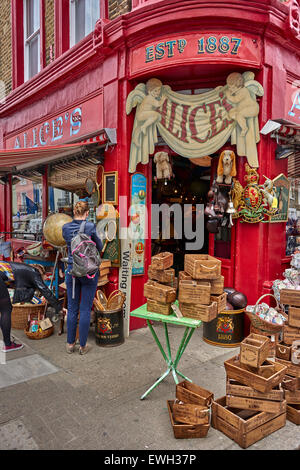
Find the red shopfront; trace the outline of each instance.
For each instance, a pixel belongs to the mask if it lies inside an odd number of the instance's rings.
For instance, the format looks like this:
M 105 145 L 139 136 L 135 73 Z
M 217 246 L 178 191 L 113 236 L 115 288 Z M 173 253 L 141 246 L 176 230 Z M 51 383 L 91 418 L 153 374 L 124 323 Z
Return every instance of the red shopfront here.
M 191 2 L 165 1 L 134 2 L 132 12 L 110 22 L 100 20 L 97 26 L 97 41 L 89 41 L 93 54 L 85 73 L 62 85 L 59 81 L 43 101 L 31 100 L 25 104 L 20 102 L 16 111 L 10 113 L 4 126 L 3 148 L 23 147 L 25 134 L 29 146 L 48 144 L 54 145 L 67 142 L 79 142 L 106 129 L 117 129 L 117 143 L 104 149 L 104 170 L 109 171 L 118 171 L 118 182 L 119 196 L 126 196 L 129 209 L 132 190 L 132 175 L 137 172 L 145 175 L 147 183 L 146 199 L 149 227 L 151 220 L 151 203 L 154 198 L 153 189 L 154 164 L 151 156 L 148 164 L 138 164 L 134 173 L 128 172 L 135 111 L 126 115 L 126 101 L 129 94 L 140 83 L 144 83 L 151 78 L 156 78 L 173 90 L 194 95 L 199 90 L 209 90 L 223 85 L 229 73 L 251 71 L 264 89 L 264 96 L 259 99 L 259 129 L 270 119 L 281 119 L 291 124 L 288 101 L 289 87 L 295 88 L 295 82 L 300 76 L 300 64 L 295 59 L 300 52 L 299 29 L 295 31 L 291 22 L 292 8 L 297 2 L 286 4 L 273 0 L 242 2 L 235 0 L 229 3 L 222 0 L 213 3 L 205 1 Z M 285 255 L 285 223 L 263 223 L 249 224 L 235 221 L 231 232 L 230 241 L 226 241 L 226 257 L 220 257 L 221 243 L 216 243 L 214 235 L 209 235 L 207 242 L 207 252 L 221 258 L 226 283 L 245 293 L 253 304 L 264 291 L 266 282 L 280 277 L 288 261 Z M 268 136 L 261 135 L 257 148 L 259 164 L 258 173 L 273 178 L 282 173 L 287 174 L 287 161 L 275 159 L 276 142 Z M 152 252 L 150 239 L 145 239 L 143 274 L 133 276 L 131 286 L 131 309 L 135 309 L 144 302 L 143 289 Z M 9 228 L 11 209 L 10 190 L 0 186 L 6 211 L 1 210 L 1 230 Z M 164 141 L 160 141 L 155 151 L 164 149 L 170 153 L 174 162 L 188 160 L 172 151 Z M 246 158 L 237 156 L 237 177 L 242 182 L 245 172 Z M 139 328 L 146 323 L 137 319 L 131 319 L 130 329 Z M 212 179 L 216 164 L 214 157 L 212 167 L 205 175 L 208 182 Z M 79 127 L 77 110 L 81 105 L 82 111 L 80 131 L 75 134 Z M 112 271 L 111 280 L 117 284 L 119 270 Z

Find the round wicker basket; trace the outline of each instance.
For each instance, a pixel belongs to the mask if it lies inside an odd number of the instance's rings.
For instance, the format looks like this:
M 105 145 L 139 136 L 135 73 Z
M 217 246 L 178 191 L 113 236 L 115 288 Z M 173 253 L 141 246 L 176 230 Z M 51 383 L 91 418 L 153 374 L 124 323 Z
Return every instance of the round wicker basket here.
M 257 301 L 255 305 L 254 312 L 252 312 L 245 310 L 245 312 L 250 320 L 253 327 L 259 330 L 270 333 L 271 334 L 277 333 L 281 331 L 283 327 L 283 325 L 282 325 L 271 323 L 259 317 L 256 313 L 256 309 L 259 303 L 264 297 L 269 296 L 273 297 L 276 301 L 276 305 L 275 310 L 281 314 L 284 318 L 288 319 L 287 315 L 286 315 L 280 307 L 280 306 L 276 298 L 271 294 L 263 294 Z
M 38 317 L 39 315 L 43 315 L 45 310 L 45 304 L 13 304 L 13 307 L 11 317 L 11 328 L 23 330 L 27 325 L 29 315 L 30 317 Z
M 24 331 L 26 335 L 29 339 L 38 340 L 46 338 L 52 335 L 54 331 L 54 326 L 51 327 L 46 330 L 42 331 L 32 332 L 29 331 L 29 326 L 28 324 L 24 330 Z

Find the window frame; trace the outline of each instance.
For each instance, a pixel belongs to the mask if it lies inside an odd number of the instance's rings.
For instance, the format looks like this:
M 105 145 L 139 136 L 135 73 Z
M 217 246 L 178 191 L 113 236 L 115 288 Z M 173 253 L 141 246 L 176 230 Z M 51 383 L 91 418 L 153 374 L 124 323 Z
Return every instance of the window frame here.
M 41 60 L 41 25 L 42 21 L 41 12 L 41 0 L 39 3 L 39 24 L 38 28 L 27 37 L 27 8 L 28 0 L 23 0 L 23 21 L 24 43 L 24 81 L 27 81 L 35 75 L 40 72 L 42 67 Z M 38 53 L 37 51 L 38 56 L 37 61 L 38 69 L 36 74 L 30 76 L 30 66 L 31 68 L 30 59 L 30 45 L 37 36 L 38 38 Z
M 24 26 L 25 22 L 25 7 L 24 9 L 25 2 L 20 3 L 20 0 L 12 0 L 12 50 L 12 85 L 13 89 L 17 88 L 27 81 L 27 77 L 24 69 L 27 67 L 25 55 L 25 30 Z M 40 43 L 38 63 L 39 63 L 39 73 L 46 65 L 45 36 L 45 0 L 40 0 Z
M 77 40 L 76 39 L 76 2 L 79 0 L 69 0 L 69 42 L 70 48 L 74 47 L 75 45 L 87 36 L 93 31 L 93 27 L 91 31 L 87 32 L 86 15 L 85 18 L 84 31 L 84 35 L 81 39 Z M 95 22 L 95 24 L 97 20 L 101 18 L 101 10 L 102 4 L 101 6 L 102 1 L 98 0 L 99 14 L 99 15 Z

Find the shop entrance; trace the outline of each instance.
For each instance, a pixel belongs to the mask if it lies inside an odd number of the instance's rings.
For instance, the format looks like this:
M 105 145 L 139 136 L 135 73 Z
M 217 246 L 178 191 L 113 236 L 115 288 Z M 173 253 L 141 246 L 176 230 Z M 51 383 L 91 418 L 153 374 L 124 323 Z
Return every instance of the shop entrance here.
M 211 168 L 197 165 L 191 162 L 191 160 L 174 153 L 171 149 L 167 148 L 162 149 L 160 147 L 157 152 L 165 151 L 169 155 L 169 159 L 173 175 L 170 179 L 166 178 L 156 179 L 157 173 L 156 163 L 152 161 L 152 204 L 164 205 L 170 208 L 169 214 L 161 210 L 159 216 L 155 220 L 159 222 L 159 226 L 152 227 L 152 232 L 158 235 L 152 239 L 151 255 L 153 256 L 161 252 L 168 251 L 173 253 L 174 257 L 174 267 L 177 276 L 179 271 L 184 271 L 184 254 L 186 251 L 186 242 L 193 243 L 194 239 L 188 239 L 185 227 L 185 218 L 190 217 L 191 210 L 192 232 L 196 231 L 197 218 L 204 216 L 204 209 L 207 202 L 207 194 L 210 188 L 211 174 Z M 208 253 L 209 247 L 209 234 L 206 228 L 206 220 L 204 220 L 204 232 L 203 245 L 200 249 L 194 250 L 190 250 L 189 253 Z M 181 215 L 181 228 L 182 232 L 180 234 L 180 225 L 178 228 L 180 213 Z

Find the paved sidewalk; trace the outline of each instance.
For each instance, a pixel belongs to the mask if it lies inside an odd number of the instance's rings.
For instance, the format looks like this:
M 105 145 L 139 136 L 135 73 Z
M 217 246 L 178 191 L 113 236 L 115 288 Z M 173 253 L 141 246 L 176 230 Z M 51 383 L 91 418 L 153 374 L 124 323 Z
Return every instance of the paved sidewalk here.
M 123 344 L 115 347 L 99 347 L 95 342 L 94 331 L 91 327 L 89 339 L 92 349 L 86 356 L 80 356 L 77 352 L 70 355 L 65 352 L 66 334 L 58 337 L 57 330 L 51 337 L 38 341 L 29 340 L 21 330 L 14 330 L 13 335 L 27 345 L 23 350 L 7 354 L 7 364 L 0 364 L 0 450 L 11 449 L 24 450 L 28 449 L 51 450 L 170 450 L 240 450 L 239 446 L 220 432 L 211 427 L 206 438 L 178 440 L 174 438 L 166 404 L 167 400 L 175 399 L 175 384 L 171 374 L 145 399 L 140 401 L 141 396 L 166 369 L 166 365 L 152 337 L 148 328 L 133 331 Z M 202 327 L 195 332 L 179 364 L 179 370 L 197 384 L 213 392 L 216 399 L 225 395 L 225 374 L 224 361 L 238 353 L 239 348 L 213 347 L 202 340 Z M 285 427 L 253 445 L 248 450 L 295 450 L 300 448 L 300 427 L 288 421 Z M 170 325 L 169 330 L 172 352 L 176 351 L 182 336 L 182 328 Z M 163 326 L 156 324 L 155 328 L 163 344 L 164 334 Z

